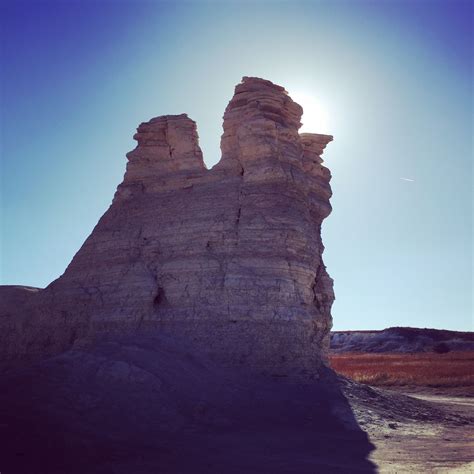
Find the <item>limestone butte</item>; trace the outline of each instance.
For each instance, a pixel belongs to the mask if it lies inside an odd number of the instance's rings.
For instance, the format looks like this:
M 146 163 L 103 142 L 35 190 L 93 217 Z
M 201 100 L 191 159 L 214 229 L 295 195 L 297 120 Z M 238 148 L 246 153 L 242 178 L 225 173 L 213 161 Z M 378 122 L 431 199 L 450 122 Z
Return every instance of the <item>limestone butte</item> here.
M 127 170 L 110 206 L 61 277 L 42 290 L 3 287 L 0 294 L 5 295 L 0 314 L 0 348 L 3 360 L 55 353 L 110 331 L 125 332 L 155 328 L 187 339 L 190 347 L 204 351 L 217 360 L 230 365 L 245 365 L 266 373 L 315 375 L 325 358 L 331 325 L 330 309 L 334 298 L 332 284 L 322 259 L 321 223 L 330 213 L 330 171 L 322 165 L 321 155 L 331 136 L 315 134 L 298 134 L 302 108 L 291 99 L 283 88 L 265 80 L 245 77 L 225 110 L 221 143 L 222 159 L 209 171 L 204 165 L 195 124 L 186 114 L 157 117 L 140 125 L 135 136 L 137 147 L 128 154 Z

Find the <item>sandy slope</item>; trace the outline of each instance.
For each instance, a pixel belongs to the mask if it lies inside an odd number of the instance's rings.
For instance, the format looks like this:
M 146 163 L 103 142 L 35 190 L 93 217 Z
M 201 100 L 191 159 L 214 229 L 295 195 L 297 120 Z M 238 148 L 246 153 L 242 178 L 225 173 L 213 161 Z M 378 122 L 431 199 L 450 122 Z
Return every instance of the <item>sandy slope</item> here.
M 4 373 L 0 380 L 0 472 L 5 473 L 135 473 L 285 473 L 368 472 L 421 472 L 459 467 L 472 460 L 467 438 L 469 418 L 468 409 L 452 409 L 451 404 L 440 404 L 361 386 L 344 379 L 338 379 L 328 370 L 320 380 L 309 383 L 259 377 L 242 370 L 226 369 L 199 355 L 189 353 L 185 344 L 156 335 L 104 340 L 92 347 L 74 350 L 24 368 Z

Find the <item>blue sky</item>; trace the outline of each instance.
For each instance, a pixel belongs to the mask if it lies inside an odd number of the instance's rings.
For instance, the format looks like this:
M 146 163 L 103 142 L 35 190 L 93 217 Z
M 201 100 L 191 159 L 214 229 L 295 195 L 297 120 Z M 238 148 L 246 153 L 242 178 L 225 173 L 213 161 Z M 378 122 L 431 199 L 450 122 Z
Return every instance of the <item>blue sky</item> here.
M 263 77 L 284 86 L 291 94 L 308 101 L 305 127 L 335 136 L 324 157 L 333 175 L 333 213 L 323 224 L 326 264 L 335 281 L 336 301 L 333 308 L 334 329 L 374 329 L 397 325 L 472 330 L 472 197 L 472 3 L 468 1 L 427 1 L 195 2 L 105 1 L 1 2 L 1 283 L 45 286 L 60 275 L 108 206 L 125 170 L 125 154 L 135 146 L 132 136 L 138 124 L 155 116 L 185 112 L 196 121 L 207 166 L 218 162 L 223 111 L 242 75 Z

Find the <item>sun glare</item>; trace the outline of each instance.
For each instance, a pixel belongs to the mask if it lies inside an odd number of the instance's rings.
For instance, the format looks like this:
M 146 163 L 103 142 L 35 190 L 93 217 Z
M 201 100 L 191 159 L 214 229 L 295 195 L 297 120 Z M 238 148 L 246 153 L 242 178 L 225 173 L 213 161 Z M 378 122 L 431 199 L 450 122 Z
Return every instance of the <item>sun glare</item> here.
M 303 115 L 301 121 L 303 124 L 299 131 L 305 133 L 331 133 L 328 129 L 328 115 L 321 101 L 307 93 L 298 91 L 296 92 L 290 92 L 290 95 L 295 102 L 302 106 L 303 110 Z

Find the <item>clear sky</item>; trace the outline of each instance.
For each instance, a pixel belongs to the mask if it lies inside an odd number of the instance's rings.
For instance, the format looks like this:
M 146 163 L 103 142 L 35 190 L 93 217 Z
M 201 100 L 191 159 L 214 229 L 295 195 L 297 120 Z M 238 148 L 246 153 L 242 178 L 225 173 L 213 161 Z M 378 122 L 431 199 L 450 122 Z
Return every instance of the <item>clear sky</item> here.
M 333 175 L 333 213 L 323 224 L 326 264 L 335 281 L 336 301 L 333 308 L 334 329 L 376 329 L 396 325 L 473 330 L 472 283 L 473 260 L 472 85 L 472 1 L 398 1 L 222 2 L 94 1 L 28 2 L 2 2 L 1 139 L 1 283 L 44 286 L 61 274 L 110 203 L 125 170 L 125 153 L 136 146 L 131 136 L 139 123 L 157 115 L 187 113 L 197 124 L 207 166 L 219 161 L 223 111 L 242 75 L 263 77 L 284 86 L 307 110 L 303 120 L 306 130 L 333 134 L 336 140 L 327 147 L 324 158 Z

